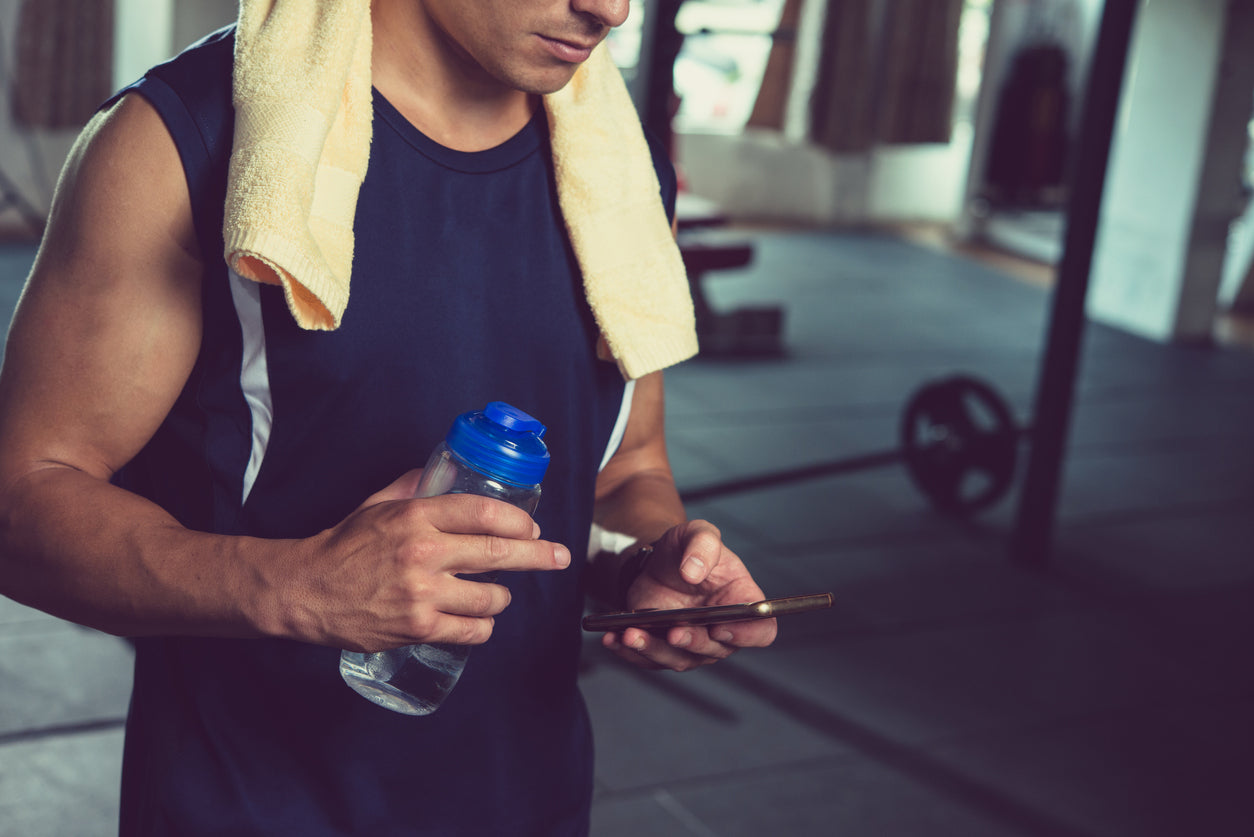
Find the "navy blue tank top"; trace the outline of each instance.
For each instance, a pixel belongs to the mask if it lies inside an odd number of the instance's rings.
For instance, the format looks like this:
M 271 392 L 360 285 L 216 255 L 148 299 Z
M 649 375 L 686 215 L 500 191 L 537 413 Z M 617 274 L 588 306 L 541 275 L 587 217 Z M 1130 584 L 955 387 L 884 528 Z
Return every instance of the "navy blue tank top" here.
M 487 644 L 475 648 L 459 684 L 438 713 L 418 718 L 391 713 L 357 696 L 338 677 L 338 650 L 289 641 L 159 637 L 136 641 L 136 673 L 124 755 L 122 833 L 149 835 L 561 835 L 586 833 L 592 786 L 592 749 L 588 719 L 576 685 L 582 581 L 595 478 L 624 402 L 624 385 L 614 365 L 596 359 L 597 334 L 558 209 L 543 111 L 517 136 L 488 151 L 467 154 L 441 147 L 419 132 L 375 91 L 371 159 L 357 209 L 352 290 L 342 327 L 332 332 L 302 331 L 294 322 L 279 290 L 233 277 L 222 259 L 222 209 L 233 124 L 230 90 L 233 32 L 228 27 L 151 72 L 131 87 L 155 106 L 176 142 L 188 180 L 198 236 L 209 267 L 203 286 L 204 336 L 198 361 L 178 401 L 152 441 L 119 476 L 119 483 L 156 501 L 193 530 L 274 538 L 306 537 L 330 527 L 407 469 L 421 466 L 457 414 L 503 399 L 545 422 L 552 459 L 536 518 L 545 538 L 565 543 L 577 559 L 563 572 L 501 574 L 513 597 Z M 651 140 L 667 210 L 673 210 L 675 174 Z

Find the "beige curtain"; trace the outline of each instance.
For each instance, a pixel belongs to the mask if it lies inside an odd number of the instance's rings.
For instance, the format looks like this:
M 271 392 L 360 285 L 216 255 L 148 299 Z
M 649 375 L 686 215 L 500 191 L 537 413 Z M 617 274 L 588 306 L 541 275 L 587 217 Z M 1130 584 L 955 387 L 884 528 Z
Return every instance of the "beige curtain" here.
M 789 91 L 792 84 L 796 37 L 803 0 L 785 0 L 768 58 L 761 85 L 748 121 L 749 126 L 783 130 Z
M 940 143 L 949 142 L 956 80 L 958 28 L 964 0 L 829 0 L 816 82 L 811 101 L 811 138 L 818 144 L 838 152 L 859 152 L 881 144 Z
M 16 64 L 11 92 L 14 123 L 26 128 L 61 129 L 81 127 L 112 90 L 112 56 L 114 0 L 24 0 L 20 8 L 15 42 Z
M 872 146 L 873 132 L 870 120 L 875 83 L 872 15 L 874 0 L 828 0 L 817 75 L 811 98 L 811 136 L 814 142 L 835 151 L 862 151 Z
M 882 67 L 881 98 L 876 104 L 877 139 L 881 144 L 946 143 L 950 141 L 957 69 L 958 29 L 964 0 L 892 0 L 889 4 L 880 58 Z

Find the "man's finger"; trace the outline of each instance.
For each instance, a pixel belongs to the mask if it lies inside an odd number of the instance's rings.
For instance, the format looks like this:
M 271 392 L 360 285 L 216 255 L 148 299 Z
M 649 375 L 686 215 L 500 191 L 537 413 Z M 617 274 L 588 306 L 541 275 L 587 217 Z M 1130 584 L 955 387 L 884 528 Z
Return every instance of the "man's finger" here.
M 721 534 L 715 526 L 705 521 L 692 521 L 687 524 L 682 540 L 675 546 L 680 550 L 678 569 L 678 580 L 693 586 L 699 585 L 707 578 L 720 561 L 722 550 Z
M 471 494 L 448 494 L 416 501 L 421 504 L 421 513 L 430 524 L 440 531 L 451 534 L 490 535 L 514 539 L 525 540 L 538 538 L 540 531 L 538 526 L 527 512 L 502 501 Z
M 454 578 L 446 588 L 438 601 L 434 602 L 439 611 L 446 614 L 476 618 L 495 616 L 503 612 L 512 600 L 512 596 L 508 588 L 503 585 L 470 579 Z
M 716 627 L 709 629 L 694 627 L 679 627 L 673 628 L 667 633 L 666 640 L 671 647 L 680 649 L 689 654 L 706 660 L 713 661 L 724 659 L 732 654 L 735 649 L 724 643 L 713 638 Z
M 673 646 L 664 638 L 636 628 L 630 628 L 623 632 L 617 641 L 611 640 L 608 645 L 629 661 L 652 668 L 661 668 L 676 671 L 688 671 L 715 662 L 732 653 L 730 648 L 720 656 L 709 656 Z
M 490 617 L 479 618 L 445 614 L 441 616 L 437 628 L 426 642 L 438 642 L 456 645 L 479 645 L 484 643 L 490 638 L 494 625 L 494 620 Z
M 451 535 L 441 539 L 439 546 L 439 561 L 444 570 L 451 573 L 470 574 L 498 571 L 564 570 L 570 563 L 570 551 L 561 544 L 539 540 L 527 540 L 489 535 Z
M 771 645 L 777 635 L 777 619 L 762 619 L 758 620 L 723 624 L 710 627 L 709 632 L 711 640 L 736 647 L 765 647 Z

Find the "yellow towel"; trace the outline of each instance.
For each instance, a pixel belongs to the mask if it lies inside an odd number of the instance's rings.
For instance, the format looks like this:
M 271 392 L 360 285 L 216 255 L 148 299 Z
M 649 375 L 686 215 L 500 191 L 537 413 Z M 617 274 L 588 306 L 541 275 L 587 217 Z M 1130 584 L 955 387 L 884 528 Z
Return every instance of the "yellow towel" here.
M 370 64 L 371 33 L 368 0 L 241 0 L 234 61 L 235 137 L 229 172 L 224 231 L 227 263 L 243 277 L 282 286 L 293 317 L 306 329 L 337 329 L 348 303 L 356 200 L 368 164 L 372 114 Z M 633 379 L 693 356 L 697 351 L 693 307 L 681 257 L 662 209 L 656 177 L 635 109 L 606 47 L 601 45 L 562 91 L 545 97 L 560 206 L 584 279 L 586 296 L 605 341 L 625 378 Z
M 369 0 L 241 0 L 236 37 L 233 94 L 236 116 L 233 150 L 229 168 L 224 227 L 226 261 L 240 276 L 282 286 L 296 322 L 306 329 L 336 329 L 347 303 L 353 251 L 353 222 L 358 192 L 366 170 L 372 126 Z

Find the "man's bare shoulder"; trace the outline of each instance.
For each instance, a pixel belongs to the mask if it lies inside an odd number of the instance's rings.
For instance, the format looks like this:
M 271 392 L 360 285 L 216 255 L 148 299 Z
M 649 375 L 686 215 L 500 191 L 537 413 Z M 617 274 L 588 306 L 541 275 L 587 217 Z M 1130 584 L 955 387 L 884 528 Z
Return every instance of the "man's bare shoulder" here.
M 128 137 L 138 140 L 146 137 L 154 139 L 161 134 L 167 133 L 163 122 L 155 107 L 139 92 L 132 90 L 122 95 L 114 102 L 98 111 L 80 133 L 80 142 L 95 143 L 124 140 Z
M 63 169 L 40 250 L 10 326 L 0 385 L 0 484 L 52 461 L 106 478 L 145 445 L 173 403 L 193 366 L 200 340 L 199 293 L 203 270 L 195 245 L 188 191 L 177 150 L 152 106 L 130 94 L 92 119 L 83 131 Z
M 144 97 L 132 91 L 95 115 L 82 130 L 67 159 L 56 190 L 40 260 L 59 256 L 70 258 L 88 255 L 96 259 L 107 253 L 175 247 L 190 259 L 199 260 L 188 189 L 179 154 L 161 116 Z

